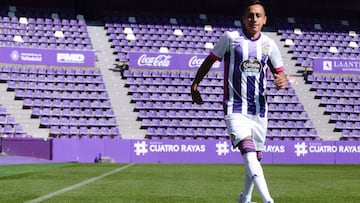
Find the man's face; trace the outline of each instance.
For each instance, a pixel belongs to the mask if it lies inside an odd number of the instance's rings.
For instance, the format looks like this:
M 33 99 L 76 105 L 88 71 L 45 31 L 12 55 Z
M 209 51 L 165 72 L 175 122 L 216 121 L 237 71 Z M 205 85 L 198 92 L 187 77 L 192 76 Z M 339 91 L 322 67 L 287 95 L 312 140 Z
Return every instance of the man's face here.
M 267 17 L 266 17 L 264 9 L 261 5 L 251 5 L 253 6 L 249 6 L 248 9 L 246 9 L 244 14 L 242 18 L 243 25 L 246 33 L 252 37 L 257 37 L 257 36 L 260 32 L 264 24 L 266 24 Z

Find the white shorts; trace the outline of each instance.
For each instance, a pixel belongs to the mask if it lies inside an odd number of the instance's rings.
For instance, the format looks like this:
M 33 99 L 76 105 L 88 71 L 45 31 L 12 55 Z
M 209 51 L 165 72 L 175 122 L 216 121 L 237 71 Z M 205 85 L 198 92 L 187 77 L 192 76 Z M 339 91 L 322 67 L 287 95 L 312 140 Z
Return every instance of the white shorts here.
M 256 151 L 264 151 L 264 144 L 266 139 L 267 125 L 267 117 L 261 117 L 258 115 L 245 115 L 237 113 L 232 113 L 234 114 L 225 115 L 225 120 L 228 132 L 231 138 L 232 144 L 235 147 L 245 138 L 252 135 Z

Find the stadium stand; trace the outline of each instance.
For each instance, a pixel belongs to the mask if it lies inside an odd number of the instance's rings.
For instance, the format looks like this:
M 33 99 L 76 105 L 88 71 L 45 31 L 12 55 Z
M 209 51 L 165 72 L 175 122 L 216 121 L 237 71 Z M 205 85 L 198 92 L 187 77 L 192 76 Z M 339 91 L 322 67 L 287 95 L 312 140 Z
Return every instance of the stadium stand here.
M 142 122 L 142 128 L 148 129 L 147 138 L 160 137 L 167 137 L 167 133 L 173 131 L 171 137 L 178 136 L 188 138 L 227 138 L 226 127 L 223 120 L 222 99 L 222 72 L 211 72 L 201 86 L 202 93 L 203 91 L 205 104 L 201 105 L 193 104 L 189 92 L 189 85 L 195 73 L 178 70 L 170 72 L 156 70 L 152 71 L 148 70 L 125 70 L 124 75 L 129 92 L 132 96 L 132 100 L 135 104 L 135 110 L 139 112 L 139 118 Z M 290 85 L 284 90 L 276 90 L 270 78 L 268 83 L 269 89 L 269 110 L 270 108 L 269 135 L 269 139 L 319 139 L 317 133 L 293 90 Z
M 312 85 L 312 91 L 316 91 L 316 98 L 321 100 L 321 106 L 325 107 L 325 113 L 330 115 L 330 122 L 336 123 L 335 129 L 333 130 L 342 132 L 342 139 L 350 140 L 353 139 L 359 139 L 360 116 L 360 92 L 359 79 L 360 79 L 358 75 L 350 76 L 341 76 L 337 75 L 335 76 L 329 75 L 325 76 L 321 75 L 309 75 L 306 80 Z
M 1 82 L 7 84 L 7 91 L 15 92 L 14 100 L 23 100 L 23 109 L 31 109 L 31 118 L 40 120 L 39 127 L 49 129 L 48 137 L 72 136 L 79 137 L 87 136 L 92 137 L 120 137 L 120 133 L 100 70 L 95 67 L 68 67 L 57 66 L 51 67 L 45 66 L 10 64 L 3 64 L 0 68 Z M 67 18 L 62 18 L 58 14 L 46 9 L 33 9 L 17 8 L 12 6 L 0 19 L 1 25 L 0 41 L 1 45 L 6 47 L 39 48 L 47 50 L 93 50 L 92 44 L 87 31 L 86 20 L 80 15 L 75 18 L 70 17 L 66 11 L 60 11 Z M 12 116 L 7 114 L 4 107 L 3 132 L 5 136 L 28 136 L 14 120 Z
M 280 34 L 283 41 L 285 41 L 285 45 L 289 47 L 289 52 L 291 52 L 298 65 L 305 67 L 313 67 L 313 58 L 318 57 L 341 58 L 359 58 L 360 56 L 359 46 L 360 40 L 357 34 L 359 31 L 359 25 L 357 21 L 340 20 L 336 21 L 332 20 L 327 20 L 296 18 L 297 19 L 289 17 L 288 19 L 279 19 L 274 21 L 275 26 L 278 28 L 278 34 Z
M 164 15 L 148 13 L 141 15 L 133 13 L 125 14 L 116 13 L 112 16 L 110 15 L 105 17 L 105 26 L 111 42 L 120 62 L 127 62 L 129 58 L 127 53 L 132 51 L 149 52 L 191 53 L 207 53 L 213 46 L 213 45 L 225 30 L 237 29 L 240 25 L 239 19 L 231 16 L 228 17 L 218 18 L 204 14 L 194 15 Z M 155 16 L 153 19 L 148 16 Z
M 16 46 L 32 48 L 70 49 L 79 49 L 92 50 L 93 48 L 87 32 L 86 23 L 83 16 L 79 15 L 75 18 L 70 17 L 71 15 L 65 10 L 61 10 L 61 14 L 49 11 L 51 9 L 38 9 L 20 8 L 13 6 L 11 6 L 8 11 L 3 10 L 0 20 L 1 24 L 0 42 L 0 46 Z M 67 16 L 67 18 L 64 18 L 60 15 Z
M 1 81 L 8 84 L 8 91 L 15 91 L 15 99 L 24 101 L 23 108 L 32 110 L 31 117 L 40 119 L 40 127 L 50 128 L 50 132 L 49 136 L 53 137 L 64 136 L 89 136 L 93 135 L 108 136 L 119 136 L 119 133 L 112 109 L 111 103 L 108 97 L 102 77 L 98 69 L 92 68 L 77 68 L 73 67 L 61 68 L 47 68 L 20 66 L 22 67 L 12 66 L 1 66 Z
M 112 103 L 107 92 L 106 85 L 99 67 L 49 67 L 12 64 L 1 64 L 0 81 L 5 84 L 7 91 L 15 93 L 14 100 L 23 101 L 23 109 L 31 109 L 31 118 L 40 120 L 40 128 L 49 130 L 48 137 L 121 137 Z M 190 97 L 189 85 L 195 73 L 181 68 L 177 70 L 137 69 L 130 68 L 121 71 L 127 92 L 131 97 L 130 107 L 137 113 L 137 118 L 141 128 L 146 130 L 145 138 L 154 139 L 227 139 L 222 110 L 222 72 L 211 72 L 201 86 L 201 90 L 204 94 L 205 104 L 201 106 L 193 104 Z M 241 25 L 238 17 L 230 15 L 226 17 L 208 14 L 196 14 L 128 12 L 105 12 L 103 27 L 111 44 L 111 48 L 118 61 L 127 66 L 130 52 L 157 53 L 204 54 L 208 52 L 225 30 L 238 29 Z M 87 22 L 82 15 L 75 15 L 73 11 L 33 8 L 10 7 L 0 10 L 0 46 L 69 50 L 94 50 L 93 44 L 87 29 Z M 313 57 L 334 57 L 358 59 L 360 55 L 359 46 L 359 24 L 357 20 L 325 21 L 297 18 L 275 18 L 272 22 L 286 47 L 298 66 L 305 68 L 313 67 Z M 316 91 L 316 99 L 320 99 L 322 113 L 331 116 L 329 123 L 336 123 L 335 131 L 342 132 L 342 139 L 360 139 L 359 130 L 359 76 L 338 75 L 326 76 L 319 74 L 308 74 L 305 81 L 311 85 L 311 91 Z M 290 83 L 285 90 L 277 90 L 272 85 L 272 78 L 269 78 L 268 86 L 270 114 L 268 139 L 279 140 L 307 140 L 321 139 L 309 115 L 295 90 Z M 6 111 L 6 107 L 2 106 L 0 114 L 0 135 L 5 136 L 29 136 L 15 120 L 13 116 Z
M 195 73 L 191 71 L 184 70 L 180 67 L 176 70 L 156 70 L 138 69 L 134 70 L 131 68 L 123 72 L 123 77 L 126 81 L 126 85 L 135 105 L 135 111 L 139 112 L 138 119 L 142 122 L 141 127 L 147 130 L 146 138 L 186 138 L 219 139 L 228 138 L 222 112 L 222 72 L 210 72 L 209 76 L 203 82 L 202 91 L 204 95 L 205 104 L 201 106 L 192 103 L 189 92 L 189 85 Z M 129 60 L 128 53 L 133 51 L 146 53 L 151 52 L 182 53 L 209 53 L 209 48 L 205 42 L 215 43 L 225 30 L 237 29 L 240 25 L 237 17 L 230 17 L 225 19 L 214 16 L 208 16 L 204 14 L 189 16 L 178 16 L 147 14 L 137 15 L 132 13 L 105 17 L 105 28 L 119 61 L 124 63 Z M 290 85 L 286 90 L 278 90 L 273 86 L 270 78 L 268 85 L 269 89 L 270 117 L 269 130 L 269 139 L 319 139 L 317 133 L 307 115 L 294 90 Z
M 359 44 L 360 40 L 358 36 L 359 30 L 359 22 L 356 20 L 337 20 L 302 18 L 290 18 L 276 20 L 275 23 L 278 29 L 278 33 L 288 48 L 288 52 L 292 54 L 293 59 L 297 61 L 297 65 L 304 68 L 311 73 L 305 76 L 306 82 L 311 85 L 310 91 L 316 91 L 315 99 L 320 99 L 320 107 L 325 107 L 324 114 L 330 115 L 329 123 L 336 123 L 334 131 L 343 133 L 340 139 L 349 140 L 355 140 L 359 139 L 359 86 L 358 84 L 359 78 L 358 74 L 330 74 L 313 72 L 312 67 L 314 67 L 314 58 L 356 59 L 360 58 L 360 53 Z

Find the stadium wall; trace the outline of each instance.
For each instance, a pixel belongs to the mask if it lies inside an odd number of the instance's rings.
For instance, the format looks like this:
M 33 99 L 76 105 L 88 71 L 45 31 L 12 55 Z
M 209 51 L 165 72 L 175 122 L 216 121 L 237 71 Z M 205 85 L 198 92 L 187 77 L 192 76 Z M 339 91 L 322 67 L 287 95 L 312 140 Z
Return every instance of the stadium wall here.
M 85 139 L 75 138 L 45 139 L 2 138 L 2 152 L 11 155 L 36 157 L 51 160 L 55 162 L 79 162 L 88 163 L 100 161 L 105 157 L 109 158 L 117 163 L 184 163 L 189 164 L 194 163 L 229 164 L 242 163 L 240 152 L 236 149 L 232 148 L 231 143 L 227 140 L 178 140 L 174 139 L 164 140 L 135 140 L 113 139 L 94 139 L 89 138 Z M 328 141 L 314 140 L 310 141 L 298 140 L 272 140 L 266 142 L 266 146 L 262 163 L 267 164 L 360 164 L 360 141 Z

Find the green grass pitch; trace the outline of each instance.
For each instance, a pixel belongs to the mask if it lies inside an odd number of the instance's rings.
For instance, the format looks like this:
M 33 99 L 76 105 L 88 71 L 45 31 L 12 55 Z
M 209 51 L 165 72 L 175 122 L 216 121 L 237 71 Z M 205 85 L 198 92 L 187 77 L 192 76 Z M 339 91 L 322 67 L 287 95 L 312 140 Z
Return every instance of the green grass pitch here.
M 101 176 L 124 166 L 124 164 L 106 164 L 61 163 L 57 164 L 36 164 L 0 166 L 0 202 L 13 203 L 24 202 L 38 198 L 66 188 L 70 190 L 45 198 L 42 202 L 54 202 L 75 203 L 84 202 L 89 203 L 93 202 L 126 203 L 181 203 L 219 203 L 236 202 L 237 195 L 241 191 L 243 184 L 243 176 L 244 170 L 243 165 L 233 164 L 136 164 L 102 177 L 94 181 L 86 183 L 86 180 Z M 271 194 L 277 203 L 345 203 L 360 202 L 360 165 L 263 165 Z M 260 196 L 255 189 L 253 198 L 254 202 L 261 202 Z M 77 187 L 71 187 L 80 183 Z

